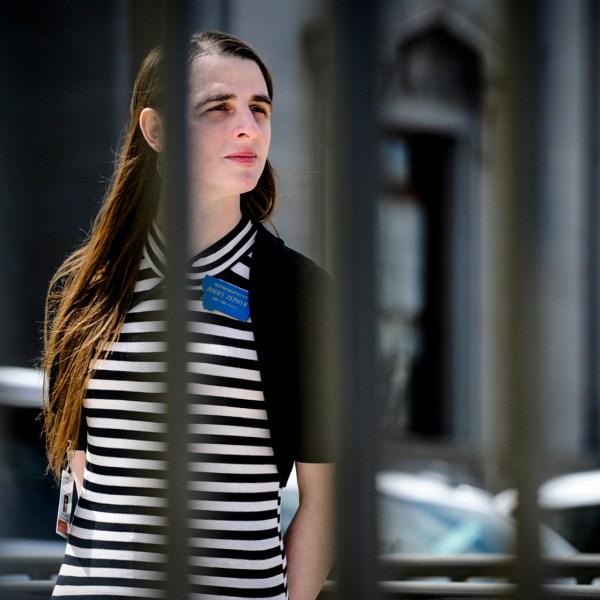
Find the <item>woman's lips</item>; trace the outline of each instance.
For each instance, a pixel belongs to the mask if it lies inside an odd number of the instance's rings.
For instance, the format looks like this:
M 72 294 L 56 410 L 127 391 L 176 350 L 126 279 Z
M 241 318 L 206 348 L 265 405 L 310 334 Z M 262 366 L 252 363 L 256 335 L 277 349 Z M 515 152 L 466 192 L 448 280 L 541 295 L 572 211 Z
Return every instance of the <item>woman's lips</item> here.
M 255 162 L 257 158 L 256 153 L 251 151 L 241 151 L 228 155 L 226 158 L 242 164 L 251 164 Z

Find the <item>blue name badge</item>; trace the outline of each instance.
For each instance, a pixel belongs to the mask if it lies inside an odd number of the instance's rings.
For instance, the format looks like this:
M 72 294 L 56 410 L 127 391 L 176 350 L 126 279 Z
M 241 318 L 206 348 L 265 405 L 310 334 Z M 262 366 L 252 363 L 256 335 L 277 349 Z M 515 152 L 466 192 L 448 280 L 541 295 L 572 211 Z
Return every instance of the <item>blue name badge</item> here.
M 207 275 L 203 280 L 202 285 L 204 293 L 203 300 L 204 309 L 211 311 L 215 310 L 240 321 L 247 321 L 250 315 L 249 300 L 249 295 L 248 291 L 217 278 Z

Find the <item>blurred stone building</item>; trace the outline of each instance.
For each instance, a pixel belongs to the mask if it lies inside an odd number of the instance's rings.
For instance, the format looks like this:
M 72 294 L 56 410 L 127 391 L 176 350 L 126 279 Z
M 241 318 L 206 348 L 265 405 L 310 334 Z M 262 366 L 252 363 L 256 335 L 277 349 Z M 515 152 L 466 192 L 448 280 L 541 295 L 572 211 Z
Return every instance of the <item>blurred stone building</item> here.
M 381 274 L 385 425 L 402 444 L 390 453 L 406 465 L 437 466 L 454 474 L 463 468 L 492 489 L 505 484 L 510 462 L 521 460 L 512 445 L 516 402 L 535 403 L 536 422 L 531 424 L 531 450 L 542 452 L 539 477 L 598 464 L 598 177 L 598 141 L 597 90 L 599 50 L 597 42 L 598 8 L 592 1 L 531 3 L 532 12 L 530 38 L 525 50 L 510 47 L 517 24 L 507 2 L 407 0 L 384 3 L 380 68 L 385 175 L 381 209 Z M 529 277 L 521 278 L 517 295 L 514 290 L 519 257 L 528 263 Z M 520 316 L 515 297 L 530 310 L 520 331 L 514 324 Z M 524 194 L 514 202 L 510 193 L 520 185 Z M 509 103 L 515 93 L 519 93 L 524 108 Z M 524 157 L 522 169 L 512 157 Z M 529 451 L 525 437 L 520 453 Z M 527 121 L 515 115 L 527 111 Z

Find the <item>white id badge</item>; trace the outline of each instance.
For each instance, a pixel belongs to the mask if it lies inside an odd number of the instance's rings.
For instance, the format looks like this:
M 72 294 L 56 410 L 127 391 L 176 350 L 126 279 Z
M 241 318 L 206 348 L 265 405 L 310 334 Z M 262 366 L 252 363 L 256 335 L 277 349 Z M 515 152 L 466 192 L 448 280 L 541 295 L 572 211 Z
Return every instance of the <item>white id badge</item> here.
M 70 527 L 70 521 L 72 510 L 74 481 L 73 474 L 67 470 L 63 469 L 61 477 L 60 493 L 57 518 L 56 527 L 56 533 L 62 537 L 67 538 Z

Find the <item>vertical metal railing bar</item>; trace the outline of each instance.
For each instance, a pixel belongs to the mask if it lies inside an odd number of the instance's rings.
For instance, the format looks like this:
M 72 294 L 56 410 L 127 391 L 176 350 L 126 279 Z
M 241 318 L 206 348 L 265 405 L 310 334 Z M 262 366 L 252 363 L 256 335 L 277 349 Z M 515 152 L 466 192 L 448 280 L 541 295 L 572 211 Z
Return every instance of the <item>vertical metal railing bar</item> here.
M 511 89 L 509 110 L 511 117 L 506 175 L 509 179 L 506 198 L 509 228 L 512 233 L 511 248 L 507 255 L 510 271 L 507 297 L 510 307 L 508 340 L 505 356 L 510 381 L 505 399 L 508 403 L 507 420 L 504 426 L 508 432 L 508 457 L 513 479 L 518 490 L 518 529 L 516 575 L 518 586 L 517 597 L 523 600 L 535 600 L 542 597 L 537 491 L 543 469 L 542 453 L 544 437 L 541 407 L 546 365 L 542 362 L 545 325 L 542 292 L 543 233 L 541 225 L 546 209 L 544 194 L 546 173 L 544 166 L 546 144 L 551 143 L 546 126 L 549 109 L 544 94 L 547 90 L 547 78 L 551 76 L 544 61 L 548 41 L 546 30 L 551 3 L 535 0 L 525 3 L 515 0 L 509 6 L 507 49 L 508 60 L 507 69 Z
M 585 79 L 581 74 L 581 65 L 585 64 L 582 41 L 583 3 L 578 0 L 567 3 L 555 0 L 525 3 L 524 22 L 523 88 L 519 146 L 522 152 L 522 185 L 517 203 L 520 207 L 522 276 L 521 285 L 522 322 L 525 370 L 520 401 L 521 422 L 518 463 L 521 504 L 520 535 L 520 557 L 523 598 L 534 598 L 534 592 L 539 589 L 540 570 L 538 532 L 537 488 L 550 469 L 549 463 L 561 458 L 559 449 L 564 447 L 560 435 L 561 427 L 570 431 L 568 420 L 561 419 L 560 403 L 569 402 L 571 412 L 578 414 L 580 399 L 581 361 L 579 326 L 584 320 L 569 318 L 569 308 L 583 299 L 581 279 L 570 274 L 578 273 L 581 262 L 582 199 L 585 194 L 585 168 L 582 154 L 585 126 L 582 119 L 585 91 Z M 557 278 L 571 293 L 567 295 L 557 290 Z M 573 377 L 558 375 L 562 367 L 572 371 Z M 570 271 L 561 266 L 561 256 L 569 259 Z M 569 197 L 569 211 L 565 210 L 565 197 Z
M 507 79 L 511 91 L 509 95 L 510 131 L 504 134 L 509 141 L 499 154 L 505 165 L 504 175 L 506 195 L 498 200 L 507 217 L 506 231 L 510 233 L 506 258 L 508 277 L 505 293 L 508 301 L 506 335 L 507 342 L 503 354 L 508 381 L 504 396 L 508 406 L 504 429 L 509 433 L 507 447 L 508 463 L 519 491 L 519 530 L 517 578 L 520 598 L 529 600 L 541 597 L 537 489 L 554 460 L 562 458 L 557 450 L 564 441 L 550 437 L 570 424 L 556 421 L 563 402 L 577 410 L 581 362 L 578 344 L 581 338 L 578 328 L 583 319 L 572 320 L 574 303 L 583 299 L 583 286 L 576 276 L 567 283 L 558 274 L 567 272 L 564 266 L 565 256 L 575 276 L 582 261 L 580 205 L 589 177 L 581 160 L 586 141 L 584 131 L 590 126 L 581 118 L 585 111 L 586 78 L 581 75 L 586 59 L 586 47 L 582 36 L 585 4 L 577 1 L 566 3 L 554 0 L 524 2 L 508 2 Z M 556 333 L 573 331 L 577 334 L 566 339 Z M 568 352 L 575 355 L 570 366 L 564 362 Z M 568 287 L 573 294 L 566 296 L 558 286 Z M 571 394 L 561 394 L 565 381 Z M 561 367 L 569 371 L 569 377 L 560 372 Z
M 188 597 L 189 587 L 188 528 L 188 485 L 189 473 L 187 465 L 188 413 L 186 330 L 187 326 L 186 269 L 188 250 L 187 219 L 188 185 L 186 121 L 187 79 L 187 62 L 186 58 L 189 36 L 189 3 L 184 0 L 164 1 L 162 13 L 163 23 L 164 75 L 166 101 L 164 109 L 166 158 L 163 194 L 168 209 L 164 210 L 167 244 L 167 400 L 167 515 L 168 521 L 167 548 L 166 597 L 170 600 L 183 600 Z
M 506 405 L 502 427 L 507 433 L 505 453 L 507 474 L 518 490 L 519 513 L 518 560 L 515 566 L 515 578 L 519 584 L 518 598 L 538 599 L 539 587 L 535 560 L 538 550 L 530 547 L 532 528 L 526 526 L 535 509 L 534 498 L 526 477 L 530 469 L 529 453 L 522 456 L 531 413 L 526 403 L 528 368 L 524 340 L 528 339 L 531 329 L 523 329 L 526 319 L 523 303 L 523 284 L 527 270 L 526 257 L 527 232 L 523 222 L 526 212 L 522 203 L 527 196 L 525 174 L 530 167 L 529 160 L 526 167 L 522 161 L 529 157 L 530 146 L 523 146 L 531 131 L 528 121 L 527 103 L 530 83 L 527 79 L 530 69 L 523 62 L 528 50 L 528 8 L 518 0 L 512 0 L 507 5 L 507 29 L 504 41 L 507 55 L 505 90 L 506 129 L 504 133 L 504 143 L 501 148 L 501 163 L 504 168 L 498 177 L 504 197 L 499 200 L 505 212 L 506 230 L 513 235 L 505 250 L 505 299 L 507 306 L 504 326 L 505 338 L 501 355 L 506 379 L 502 398 Z M 537 444 L 534 427 L 532 443 Z M 526 130 L 520 130 L 527 123 Z
M 541 374 L 535 359 L 535 350 L 538 340 L 538 317 L 535 313 L 539 299 L 535 269 L 537 261 L 535 230 L 537 211 L 541 209 L 539 159 L 536 146 L 540 141 L 542 122 L 539 105 L 540 79 L 537 72 L 540 58 L 539 33 L 544 9 L 541 2 L 535 0 L 530 3 L 517 3 L 515 59 L 511 66 L 515 71 L 516 95 L 515 125 L 517 133 L 513 139 L 513 157 L 519 163 L 515 167 L 516 188 L 512 208 L 515 213 L 515 240 L 517 248 L 516 263 L 512 264 L 518 273 L 515 307 L 517 314 L 513 336 L 515 359 L 519 363 L 513 365 L 517 376 L 516 393 L 511 396 L 513 420 L 505 425 L 514 428 L 512 465 L 519 495 L 518 512 L 517 571 L 518 597 L 524 600 L 534 600 L 541 597 L 541 571 L 539 561 L 537 489 L 540 445 L 539 396 Z
M 231 20 L 231 4 L 230 0 L 217 0 L 217 1 L 206 3 L 205 1 L 197 2 L 191 2 L 189 6 L 190 10 L 189 16 L 190 22 L 196 24 L 201 23 L 204 30 L 212 30 L 229 31 Z M 194 30 L 199 30 L 195 26 Z
M 224 31 L 228 31 L 230 27 L 231 19 L 231 5 L 230 0 L 220 0 L 220 26 Z
M 597 33 L 600 29 L 600 3 L 594 0 L 587 0 L 587 32 L 588 76 L 589 94 L 586 113 L 589 129 L 588 151 L 589 179 L 587 210 L 589 215 L 586 234 L 586 248 L 588 255 L 587 274 L 587 304 L 584 309 L 588 319 L 586 354 L 587 358 L 587 382 L 585 449 L 592 452 L 594 456 L 600 456 L 600 410 L 598 406 L 600 395 L 600 308 L 600 236 L 598 232 L 600 228 L 600 170 L 596 167 L 600 162 L 600 116 L 597 108 L 600 95 L 600 38 Z
M 537 260 L 533 228 L 540 209 L 539 155 L 536 146 L 541 140 L 541 108 L 538 104 L 541 81 L 537 72 L 539 57 L 539 33 L 543 11 L 542 2 L 535 0 L 522 6 L 517 34 L 524 37 L 517 42 L 518 59 L 521 65 L 517 72 L 517 98 L 521 108 L 517 113 L 517 125 L 522 134 L 515 137 L 515 151 L 520 160 L 521 170 L 517 170 L 517 193 L 514 199 L 517 219 L 516 240 L 518 247 L 518 271 L 520 276 L 517 302 L 519 322 L 517 327 L 525 334 L 520 341 L 516 331 L 514 340 L 521 348 L 518 354 L 521 365 L 515 365 L 519 375 L 518 393 L 513 396 L 516 438 L 513 447 L 515 451 L 513 462 L 519 496 L 518 511 L 517 573 L 518 597 L 523 600 L 534 600 L 541 597 L 541 573 L 539 557 L 537 490 L 540 444 L 539 395 L 541 374 L 535 359 L 535 350 L 538 340 L 538 316 L 535 312 L 539 298 L 535 270 Z
M 337 288 L 335 309 L 338 317 L 337 357 L 339 362 L 337 385 L 338 398 L 339 448 L 336 494 L 337 535 L 336 578 L 338 582 L 338 598 L 346 600 L 368 600 L 375 597 L 375 576 L 376 554 L 374 535 L 375 528 L 374 473 L 375 468 L 374 425 L 376 412 L 375 349 L 376 316 L 375 273 L 375 210 L 377 197 L 376 104 L 374 94 L 376 2 L 366 3 L 356 0 L 331 0 L 328 6 L 328 28 L 332 42 L 330 105 L 331 172 L 333 208 L 333 264 Z

